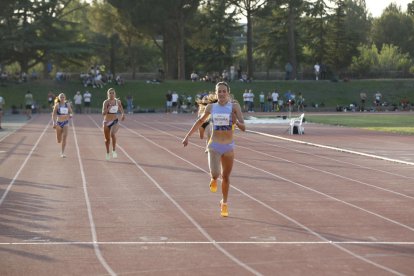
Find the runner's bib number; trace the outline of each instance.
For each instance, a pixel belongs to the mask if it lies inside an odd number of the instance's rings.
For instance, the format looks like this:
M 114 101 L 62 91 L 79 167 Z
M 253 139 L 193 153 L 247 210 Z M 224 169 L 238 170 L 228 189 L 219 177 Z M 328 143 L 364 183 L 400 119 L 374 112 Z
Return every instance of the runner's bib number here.
M 114 105 L 116 106 L 111 106 L 109 110 L 109 113 L 117 113 L 118 111 L 118 105 Z
M 66 107 L 60 107 L 60 114 L 65 115 L 69 114 L 68 113 L 68 108 Z
M 213 114 L 213 124 L 216 126 L 226 126 L 230 125 L 230 114 Z

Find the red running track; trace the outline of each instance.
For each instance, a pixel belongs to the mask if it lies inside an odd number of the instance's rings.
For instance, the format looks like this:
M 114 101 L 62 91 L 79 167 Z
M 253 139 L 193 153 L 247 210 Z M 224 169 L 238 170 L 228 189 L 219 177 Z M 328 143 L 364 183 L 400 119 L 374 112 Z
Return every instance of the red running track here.
M 228 218 L 219 217 L 220 193 L 210 194 L 207 160 L 204 150 L 205 142 L 194 135 L 189 146 L 184 149 L 180 142 L 194 121 L 195 114 L 135 114 L 127 117 L 118 134 L 118 158 L 106 162 L 100 115 L 75 115 L 69 130 L 67 158 L 61 160 L 48 115 L 38 115 L 18 130 L 0 140 L 0 275 L 273 275 L 414 275 L 414 163 L 412 137 L 374 132 L 306 124 L 305 135 L 287 136 L 286 125 L 248 125 L 249 132 L 236 132 L 236 159 L 232 174 Z

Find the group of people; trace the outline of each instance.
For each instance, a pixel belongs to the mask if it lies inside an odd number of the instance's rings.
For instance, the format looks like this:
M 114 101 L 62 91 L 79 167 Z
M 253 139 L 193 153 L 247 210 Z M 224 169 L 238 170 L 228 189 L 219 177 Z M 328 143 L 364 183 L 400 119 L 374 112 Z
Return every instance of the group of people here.
M 271 91 L 273 92 L 268 92 L 266 96 L 262 90 L 259 95 L 259 112 L 276 112 L 280 111 L 284 109 L 289 110 L 296 108 L 298 112 L 302 111 L 303 113 L 305 106 L 305 99 L 300 91 L 297 96 L 293 92 L 289 90 L 284 94 L 284 98 L 282 98 L 277 90 Z M 254 100 L 255 95 L 251 89 L 246 89 L 243 94 L 243 100 L 244 104 L 243 109 L 244 112 L 254 112 L 258 110 L 255 109 Z
M 124 120 L 125 116 L 122 104 L 120 100 L 116 98 L 116 94 L 115 89 L 111 88 L 107 92 L 107 98 L 103 103 L 102 109 L 103 121 L 103 128 L 106 152 L 106 160 L 110 159 L 112 154 L 112 158 L 117 158 L 116 145 L 117 140 L 116 138 L 116 134 L 119 128 L 118 122 L 119 122 L 118 114 L 121 114 L 120 120 Z M 73 116 L 73 111 L 71 103 L 67 99 L 65 93 L 60 93 L 54 100 L 52 115 L 53 128 L 56 130 L 56 135 L 57 143 L 61 143 L 61 151 L 60 156 L 65 159 L 66 156 L 65 152 L 69 121 Z M 112 148 L 110 147 L 112 141 Z
M 219 181 L 221 175 L 221 186 L 222 198 L 219 203 L 221 216 L 226 218 L 229 214 L 228 199 L 230 184 L 230 175 L 233 167 L 234 159 L 234 131 L 236 127 L 243 131 L 246 129 L 241 108 L 238 102 L 234 100 L 231 94 L 229 85 L 225 82 L 218 82 L 215 87 L 215 92 L 205 96 L 200 103 L 199 115 L 197 119 L 182 141 L 184 147 L 188 146 L 191 135 L 197 131 L 199 132 L 200 138 L 204 139 L 204 134 L 207 130 L 206 149 L 210 174 L 210 178 L 209 187 L 211 192 L 217 192 Z M 103 103 L 102 107 L 103 123 L 103 129 L 106 153 L 105 159 L 117 158 L 116 146 L 117 142 L 116 134 L 119 128 L 119 120 L 124 120 L 125 116 L 122 104 L 120 100 L 116 98 L 116 93 L 115 89 L 111 88 L 107 92 L 107 98 Z M 73 115 L 73 110 L 64 93 L 60 93 L 55 99 L 52 114 L 53 127 L 56 131 L 57 142 L 61 144 L 61 151 L 60 156 L 65 159 L 66 156 L 65 151 L 68 132 L 68 124 Z

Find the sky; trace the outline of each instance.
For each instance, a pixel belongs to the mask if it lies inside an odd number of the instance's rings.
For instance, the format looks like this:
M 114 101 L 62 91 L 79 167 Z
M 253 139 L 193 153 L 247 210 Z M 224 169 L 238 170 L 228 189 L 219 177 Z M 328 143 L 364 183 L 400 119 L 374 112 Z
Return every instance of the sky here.
M 407 5 L 409 2 L 410 4 L 412 0 L 365 0 L 368 12 L 370 12 L 371 13 L 373 17 L 379 17 L 382 13 L 385 8 L 391 3 L 397 3 L 397 5 L 401 6 L 402 11 L 406 12 Z

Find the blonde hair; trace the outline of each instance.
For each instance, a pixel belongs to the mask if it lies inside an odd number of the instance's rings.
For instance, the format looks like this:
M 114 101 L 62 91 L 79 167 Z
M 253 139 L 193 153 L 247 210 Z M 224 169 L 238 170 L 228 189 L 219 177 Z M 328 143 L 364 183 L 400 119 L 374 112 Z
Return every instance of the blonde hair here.
M 116 94 L 116 92 L 114 88 L 109 88 L 107 91 L 107 96 L 109 99 L 109 95 L 110 91 L 114 91 L 114 97 Z
M 63 96 L 66 98 L 66 95 L 64 93 L 60 93 L 55 99 L 54 101 L 55 105 L 56 103 L 60 103 L 61 101 L 60 102 L 60 97 Z M 66 100 L 65 101 L 66 103 Z

